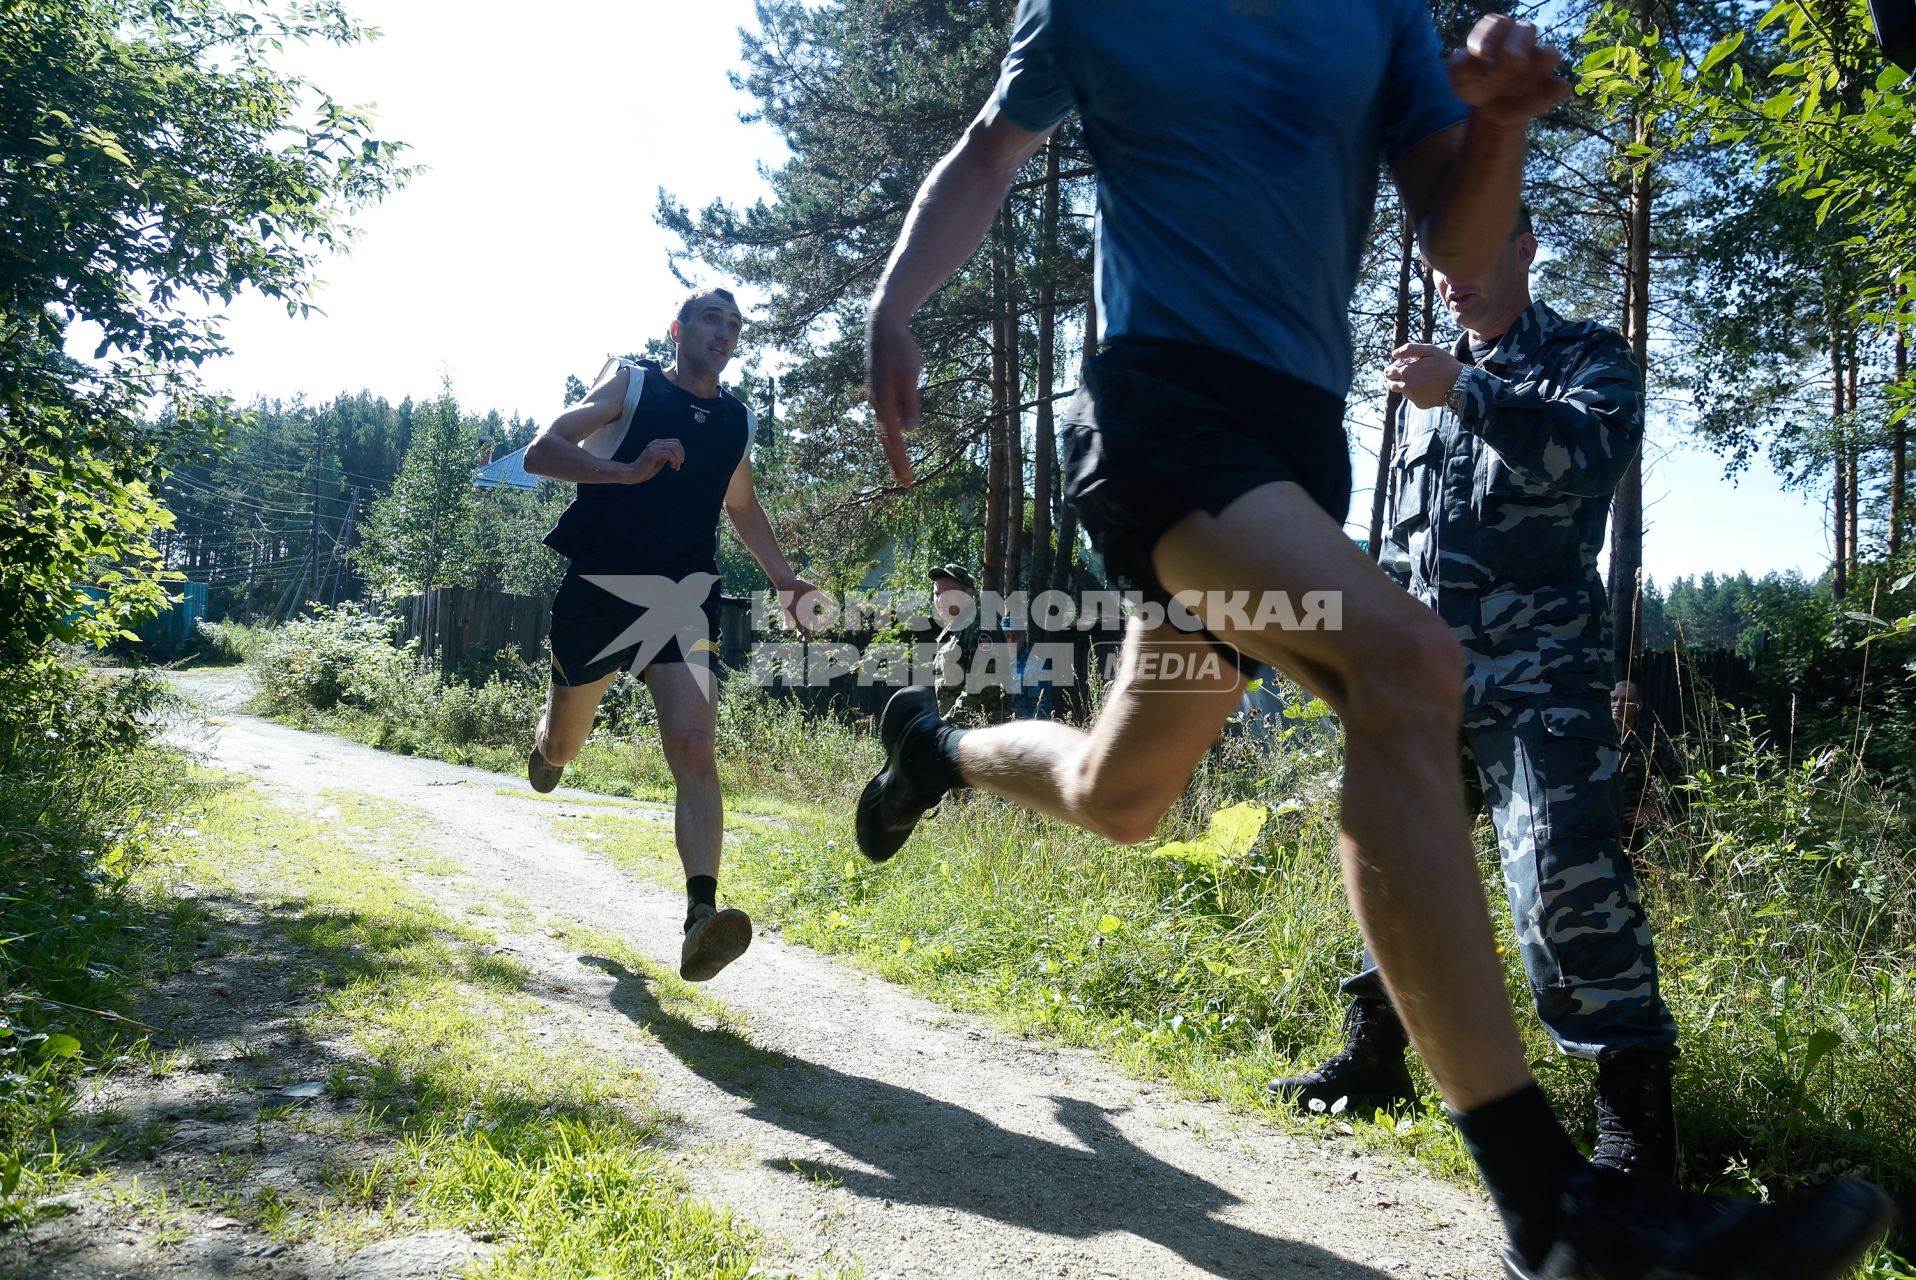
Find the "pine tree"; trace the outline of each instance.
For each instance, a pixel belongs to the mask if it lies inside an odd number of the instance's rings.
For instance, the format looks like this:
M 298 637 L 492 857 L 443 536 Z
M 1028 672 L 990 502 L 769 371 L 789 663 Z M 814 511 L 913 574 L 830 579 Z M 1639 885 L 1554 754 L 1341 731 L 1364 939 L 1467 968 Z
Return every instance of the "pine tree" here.
M 864 309 L 913 197 L 935 157 L 956 138 L 992 91 L 1014 7 L 1006 0 L 962 6 L 928 0 L 850 0 L 824 5 L 778 0 L 759 6 L 760 27 L 745 37 L 743 86 L 761 104 L 755 116 L 777 128 L 792 156 L 771 178 L 773 198 L 743 210 L 712 203 L 696 213 L 662 192 L 659 221 L 682 240 L 681 257 L 765 290 L 770 303 L 752 317 L 754 341 L 799 357 L 780 380 L 781 469 L 766 498 L 775 518 L 796 516 L 849 573 L 889 534 L 913 542 L 916 567 L 932 552 L 989 566 L 994 589 L 1014 564 L 1022 585 L 1054 572 L 1057 558 L 1034 544 L 1042 522 L 1061 532 L 1054 495 L 1033 490 L 1055 449 L 1026 435 L 1056 429 L 1048 407 L 1059 391 L 1048 384 L 1089 303 L 1089 169 L 1071 126 L 1022 173 L 987 248 L 930 300 L 915 325 L 925 356 L 924 423 L 913 442 L 919 486 L 900 494 L 882 472 L 863 398 Z
M 355 560 L 375 597 L 390 599 L 442 585 L 463 585 L 470 580 L 471 525 L 478 492 L 471 482 L 480 452 L 478 424 L 462 416 L 449 387 L 438 398 L 415 410 L 412 442 L 391 491 L 372 504 Z

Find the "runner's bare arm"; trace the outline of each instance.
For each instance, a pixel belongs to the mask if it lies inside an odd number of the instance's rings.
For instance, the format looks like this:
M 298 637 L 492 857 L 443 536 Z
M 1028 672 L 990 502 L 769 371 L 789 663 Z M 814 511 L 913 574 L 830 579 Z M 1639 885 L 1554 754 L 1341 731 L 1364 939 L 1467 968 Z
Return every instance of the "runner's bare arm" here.
M 634 463 L 623 463 L 597 458 L 580 447 L 593 433 L 616 422 L 621 414 L 631 370 L 621 365 L 577 404 L 570 407 L 539 431 L 525 451 L 524 466 L 528 473 L 570 483 L 640 483 L 653 477 L 663 466 L 680 467 L 684 457 L 682 444 L 675 440 L 652 441 Z
M 1518 212 L 1529 122 L 1567 98 L 1571 87 L 1556 71 L 1560 57 L 1555 49 L 1538 45 L 1535 25 L 1491 14 L 1477 22 L 1464 49 L 1450 56 L 1449 71 L 1454 91 L 1471 109 L 1468 121 L 1432 135 L 1405 151 L 1393 164 L 1393 176 L 1418 229 L 1425 258 L 1434 268 L 1454 278 L 1470 279 L 1486 269 L 1509 236 Z
M 737 535 L 764 571 L 778 593 L 785 614 L 802 631 L 809 634 L 809 615 L 798 611 L 799 602 L 817 590 L 814 586 L 797 575 L 782 552 L 768 518 L 757 497 L 749 458 L 742 458 L 730 479 L 725 497 L 725 508 Z
M 901 433 L 916 426 L 920 413 L 918 382 L 921 370 L 918 348 L 907 322 L 925 299 L 974 253 L 1001 205 L 1018 170 L 1049 135 L 1019 128 L 1001 113 L 995 95 L 977 116 L 958 143 L 937 163 L 919 190 L 897 244 L 871 301 L 868 322 L 868 392 L 892 474 L 907 487 L 914 480 Z

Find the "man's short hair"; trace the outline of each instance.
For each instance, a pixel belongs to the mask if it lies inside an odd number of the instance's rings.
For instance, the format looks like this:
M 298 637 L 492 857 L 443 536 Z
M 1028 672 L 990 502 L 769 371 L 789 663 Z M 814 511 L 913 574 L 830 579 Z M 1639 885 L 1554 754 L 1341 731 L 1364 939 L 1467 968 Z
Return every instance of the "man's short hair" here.
M 712 296 L 722 298 L 736 310 L 740 310 L 734 296 L 730 290 L 720 287 L 708 287 L 693 290 L 683 301 L 676 314 L 676 320 L 682 324 L 690 320 L 695 304 L 701 299 Z
M 1509 239 L 1514 240 L 1526 234 L 1534 234 L 1534 229 L 1531 210 L 1526 201 L 1520 200 L 1519 209 Z

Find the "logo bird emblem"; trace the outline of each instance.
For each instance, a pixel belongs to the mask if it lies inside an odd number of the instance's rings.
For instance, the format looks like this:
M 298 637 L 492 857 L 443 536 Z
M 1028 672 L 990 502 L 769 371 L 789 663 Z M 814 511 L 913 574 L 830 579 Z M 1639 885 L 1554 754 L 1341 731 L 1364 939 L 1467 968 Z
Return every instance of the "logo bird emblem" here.
M 595 662 L 614 652 L 635 644 L 640 646 L 631 668 L 640 672 L 674 637 L 678 639 L 686 662 L 700 668 L 709 660 L 704 656 L 718 651 L 707 635 L 709 624 L 702 606 L 719 578 L 714 574 L 700 572 L 680 580 L 654 575 L 583 575 L 586 580 L 645 611 L 593 658 Z

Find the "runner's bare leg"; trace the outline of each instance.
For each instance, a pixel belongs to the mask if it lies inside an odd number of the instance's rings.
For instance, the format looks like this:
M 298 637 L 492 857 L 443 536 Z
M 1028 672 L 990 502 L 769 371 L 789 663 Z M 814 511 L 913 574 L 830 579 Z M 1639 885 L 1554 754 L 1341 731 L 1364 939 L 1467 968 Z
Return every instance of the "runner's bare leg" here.
M 1165 535 L 1154 550 L 1154 568 L 1168 591 L 1251 592 L 1253 614 L 1259 592 L 1286 592 L 1300 609 L 1307 591 L 1341 593 L 1341 630 L 1244 630 L 1221 615 L 1205 619 L 1215 632 L 1250 656 L 1287 672 L 1330 701 L 1346 728 L 1346 765 L 1341 847 L 1346 885 L 1361 925 L 1411 1037 L 1451 1107 L 1462 1112 L 1510 1094 L 1530 1083 L 1495 954 L 1490 919 L 1469 838 L 1454 750 L 1461 697 L 1461 653 L 1439 620 L 1386 578 L 1298 485 L 1278 482 L 1248 492 L 1219 516 L 1193 512 Z M 1237 692 L 1222 679 L 1166 690 L 1146 681 L 1121 681 L 1089 734 L 1054 725 L 1023 724 L 970 732 L 959 743 L 959 765 L 967 781 L 1119 839 L 1143 840 L 1184 785 L 1231 710 Z M 1168 626 L 1126 637 L 1130 663 L 1147 648 L 1175 643 Z
M 644 678 L 657 709 L 662 747 L 675 781 L 675 839 L 686 877 L 718 875 L 721 858 L 723 823 L 722 797 L 714 753 L 716 704 L 705 692 L 700 676 L 710 673 L 687 663 L 654 663 L 645 669 Z
M 544 759 L 552 765 L 563 766 L 575 758 L 589 736 L 600 700 L 620 673 L 615 671 L 597 681 L 581 686 L 549 685 L 546 707 L 538 726 L 534 741 Z

